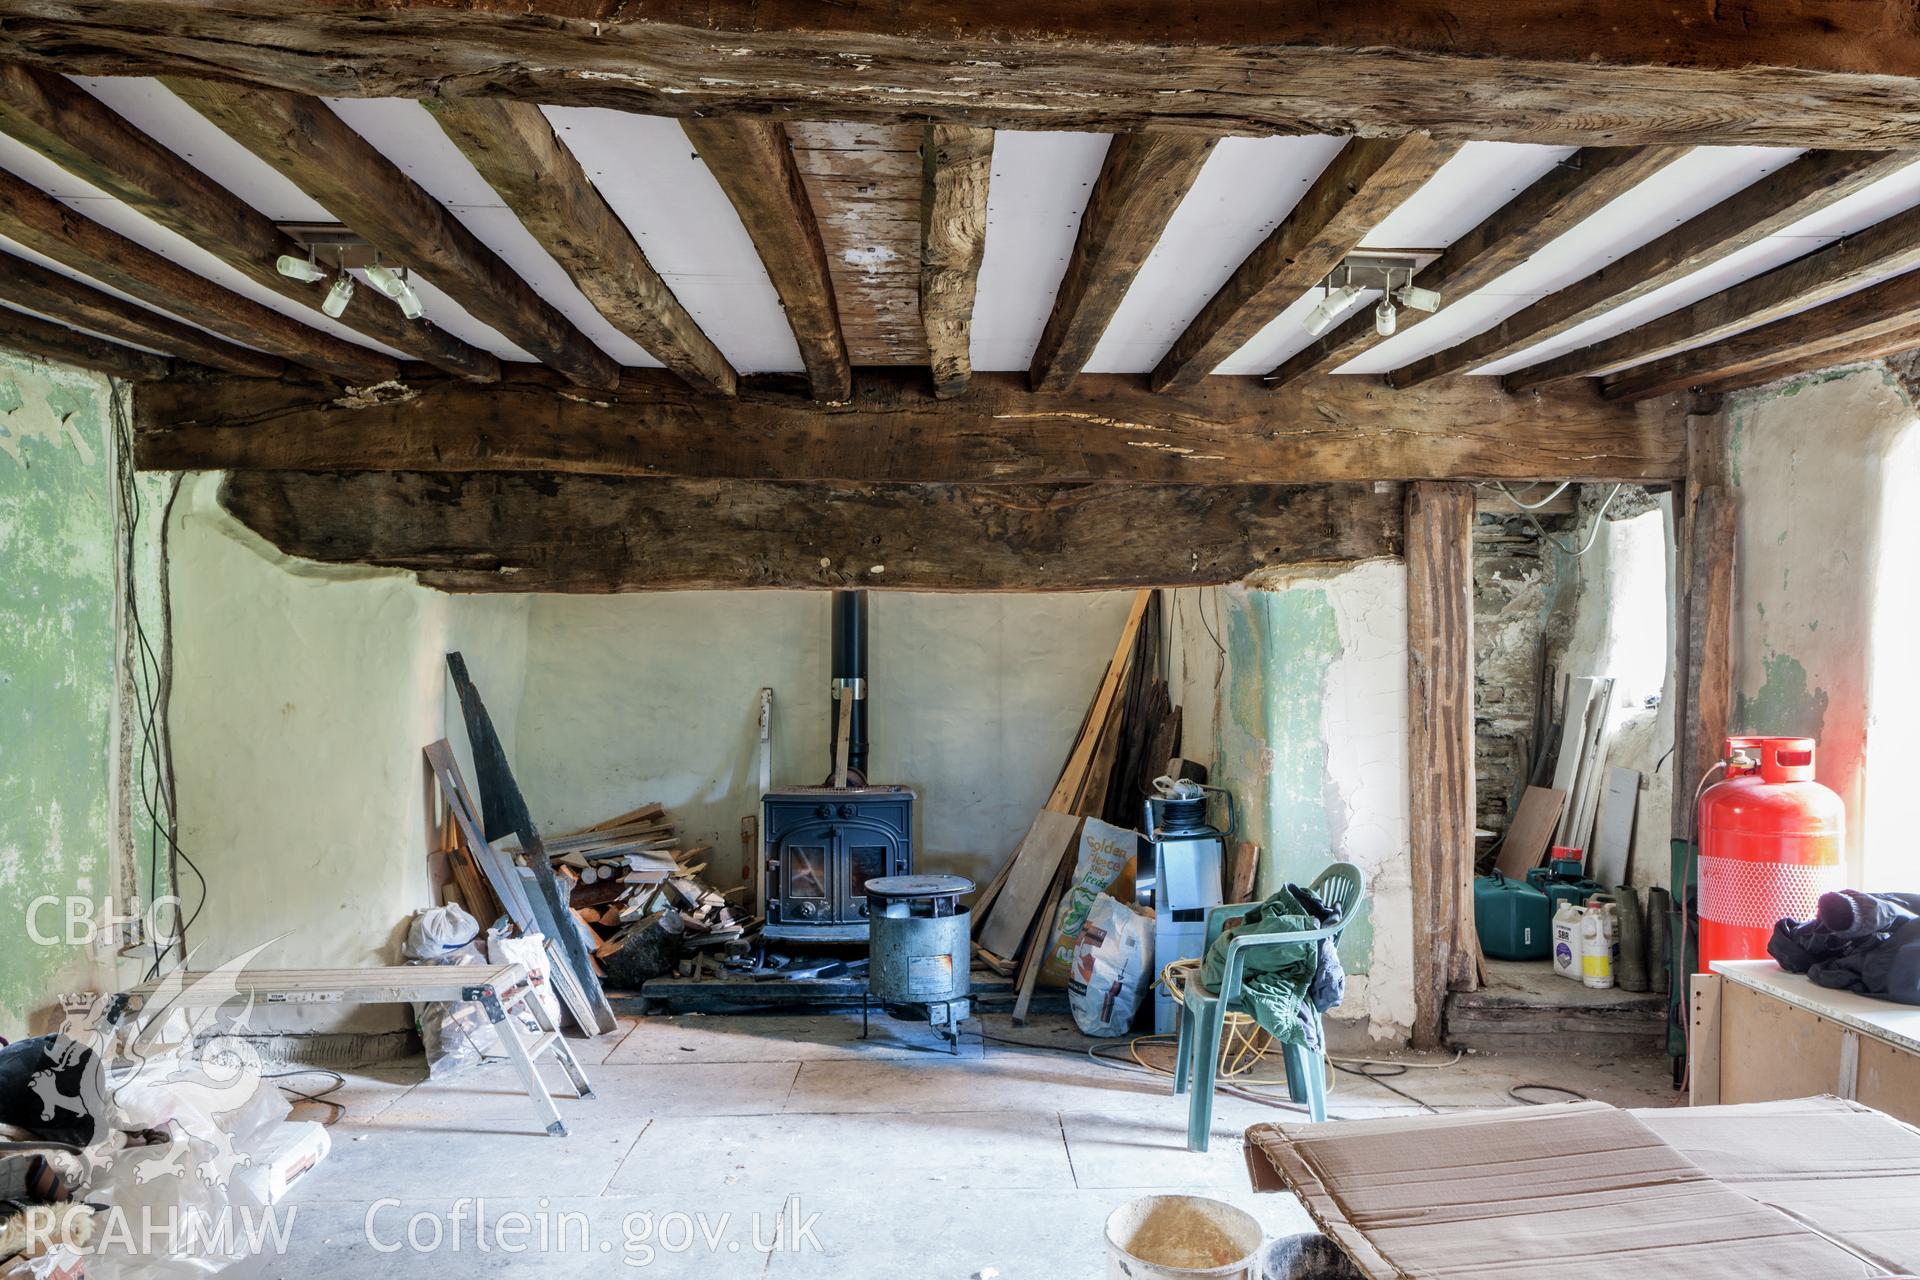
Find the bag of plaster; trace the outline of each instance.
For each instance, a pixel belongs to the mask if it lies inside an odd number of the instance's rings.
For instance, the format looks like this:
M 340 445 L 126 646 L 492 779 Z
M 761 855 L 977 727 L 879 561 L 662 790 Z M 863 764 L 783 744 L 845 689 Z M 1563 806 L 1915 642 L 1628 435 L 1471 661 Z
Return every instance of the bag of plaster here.
M 539 1001 L 552 1026 L 558 1027 L 561 1011 L 560 1001 L 550 982 L 544 936 L 536 932 L 517 937 L 511 936 L 503 929 L 495 928 L 486 934 L 486 948 L 489 960 L 494 964 L 515 963 L 523 965 L 528 972 L 532 998 Z M 523 1006 L 520 1016 L 530 1031 L 538 1032 L 540 1027 Z
M 484 1010 L 476 1001 L 416 1001 L 413 1006 L 432 1080 L 454 1078 L 480 1066 L 488 1059 L 505 1053 Z M 457 905 L 449 904 L 416 912 L 402 950 L 411 964 L 485 965 L 489 962 L 477 943 L 480 933 L 476 920 Z
M 1109 1037 L 1127 1034 L 1154 979 L 1151 917 L 1106 894 L 1098 894 L 1089 905 L 1074 947 L 1074 958 L 1067 986 L 1070 1009 L 1078 1028 L 1086 1035 Z

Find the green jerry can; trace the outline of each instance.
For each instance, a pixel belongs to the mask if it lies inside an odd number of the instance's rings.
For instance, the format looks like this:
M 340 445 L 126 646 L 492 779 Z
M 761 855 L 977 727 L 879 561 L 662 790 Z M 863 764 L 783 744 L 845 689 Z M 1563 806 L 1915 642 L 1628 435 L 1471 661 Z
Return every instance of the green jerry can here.
M 1551 952 L 1551 910 L 1547 894 L 1533 885 L 1511 879 L 1495 871 L 1488 875 L 1475 877 L 1474 892 L 1476 928 L 1483 952 L 1493 958 L 1509 960 L 1545 959 Z
M 1555 846 L 1547 865 L 1531 869 L 1526 874 L 1527 884 L 1546 894 L 1550 918 L 1565 903 L 1583 905 L 1592 894 L 1606 892 L 1606 887 L 1583 876 L 1584 860 L 1580 849 Z

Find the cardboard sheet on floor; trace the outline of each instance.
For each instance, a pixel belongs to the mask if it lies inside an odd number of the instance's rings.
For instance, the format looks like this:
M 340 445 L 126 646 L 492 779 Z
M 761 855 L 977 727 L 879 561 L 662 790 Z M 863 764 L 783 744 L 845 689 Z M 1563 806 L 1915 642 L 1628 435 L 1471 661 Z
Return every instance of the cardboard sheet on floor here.
M 1387 1280 L 1414 1275 L 1438 1280 L 1550 1274 L 1558 1280 L 1604 1280 L 1633 1275 L 1683 1275 L 1695 1280 L 1873 1277 L 1885 1270 L 1824 1235 L 1710 1177 L 1632 1114 L 1592 1102 L 1506 1110 L 1321 1124 L 1258 1125 L 1248 1131 L 1246 1153 L 1256 1190 L 1290 1189 L 1365 1276 Z
M 1920 1131 L 1858 1102 L 1823 1097 L 1757 1103 L 1636 1110 L 1629 1113 L 1713 1178 L 1741 1194 L 1775 1208 L 1894 1273 L 1920 1275 Z

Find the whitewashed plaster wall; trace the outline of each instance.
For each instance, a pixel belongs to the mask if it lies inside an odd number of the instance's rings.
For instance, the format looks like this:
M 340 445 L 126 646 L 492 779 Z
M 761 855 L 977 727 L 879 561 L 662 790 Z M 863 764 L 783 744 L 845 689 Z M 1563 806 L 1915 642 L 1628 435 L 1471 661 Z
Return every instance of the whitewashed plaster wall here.
M 1176 695 L 1188 708 L 1188 754 L 1211 766 L 1214 782 L 1231 788 L 1242 806 L 1237 838 L 1255 841 L 1263 850 L 1257 891 L 1267 895 L 1287 882 L 1308 883 L 1333 861 L 1352 861 L 1368 875 L 1368 907 L 1343 936 L 1341 954 L 1350 978 L 1346 1001 L 1333 1016 L 1361 1022 L 1376 1039 L 1403 1041 L 1413 1020 L 1412 914 L 1408 822 L 1406 570 L 1401 561 L 1263 573 L 1255 583 L 1184 593 L 1173 619 Z M 1210 743 L 1194 731 L 1211 720 Z
M 1880 363 L 1775 384 L 1730 397 L 1723 409 L 1731 478 L 1739 500 L 1735 555 L 1733 728 L 1737 733 L 1809 735 L 1818 739 L 1817 774 L 1847 805 L 1850 879 L 1868 888 L 1911 888 L 1920 870 L 1912 839 L 1920 808 L 1911 779 L 1913 743 L 1920 713 L 1913 672 L 1920 578 L 1913 570 L 1912 522 L 1920 494 L 1920 429 L 1913 390 L 1905 376 Z

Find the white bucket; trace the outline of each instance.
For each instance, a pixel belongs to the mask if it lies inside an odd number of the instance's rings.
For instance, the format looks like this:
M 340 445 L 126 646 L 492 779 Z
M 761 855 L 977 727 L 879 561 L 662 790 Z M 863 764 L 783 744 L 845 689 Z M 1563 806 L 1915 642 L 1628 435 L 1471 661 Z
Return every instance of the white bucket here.
M 1109 1280 L 1254 1280 L 1266 1234 L 1256 1220 L 1240 1209 L 1210 1198 L 1178 1195 L 1143 1196 L 1111 1212 L 1106 1225 Z

